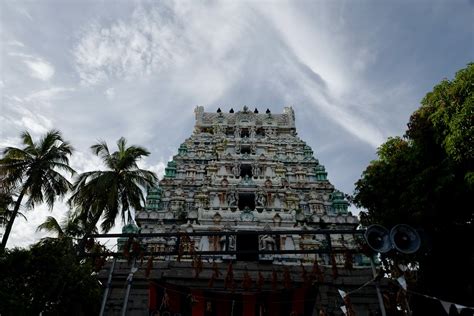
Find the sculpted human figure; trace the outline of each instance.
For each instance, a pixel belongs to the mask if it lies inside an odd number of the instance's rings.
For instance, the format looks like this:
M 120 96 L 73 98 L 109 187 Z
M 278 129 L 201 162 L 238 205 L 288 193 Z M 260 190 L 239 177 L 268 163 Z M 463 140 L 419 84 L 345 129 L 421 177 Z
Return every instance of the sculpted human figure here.
M 237 196 L 235 192 L 234 191 L 230 191 L 232 192 L 228 193 L 227 198 L 227 202 L 229 207 L 236 206 L 237 200 Z
M 275 246 L 275 242 L 274 238 L 270 235 L 261 235 L 260 238 L 260 250 L 274 250 Z
M 260 190 L 260 191 L 257 192 L 256 201 L 256 205 L 258 206 L 265 207 L 267 201 L 265 192 L 264 192 Z
M 252 170 L 253 175 L 258 177 L 259 175 L 260 177 L 260 171 L 261 171 L 259 166 L 258 163 L 254 163 L 252 167 L 253 167 Z
M 251 139 L 255 138 L 256 134 L 256 130 L 255 127 L 251 126 L 253 127 L 250 127 L 250 138 L 253 138 Z
M 235 177 L 238 177 L 240 174 L 240 167 L 239 163 L 236 162 L 233 166 L 232 168 L 232 172 Z
M 240 131 L 241 133 L 240 127 L 236 127 L 234 131 L 234 137 L 236 138 L 240 138 Z

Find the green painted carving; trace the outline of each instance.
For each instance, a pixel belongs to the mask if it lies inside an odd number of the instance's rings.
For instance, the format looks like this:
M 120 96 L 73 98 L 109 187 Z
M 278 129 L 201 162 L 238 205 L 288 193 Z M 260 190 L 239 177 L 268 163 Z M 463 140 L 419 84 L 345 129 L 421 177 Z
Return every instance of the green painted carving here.
M 133 223 L 129 223 L 129 224 L 123 226 L 122 229 L 122 233 L 125 234 L 135 234 L 139 232 L 139 230 L 138 226 Z
M 323 165 L 319 165 L 315 167 L 315 173 L 317 182 L 318 181 L 327 181 L 327 171 L 326 173 L 325 168 Z
M 149 189 L 147 194 L 146 201 L 146 209 L 151 211 L 155 211 L 159 210 L 159 208 L 161 200 L 162 192 L 161 188 L 157 187 L 156 187 Z
M 168 162 L 167 167 L 165 169 L 165 178 L 175 178 L 176 176 L 176 161 L 175 163 L 173 159 L 172 161 Z
M 129 223 L 129 224 L 123 226 L 122 229 L 122 233 L 125 234 L 135 234 L 139 233 L 140 228 L 133 223 Z M 127 237 L 121 237 L 117 239 L 117 245 L 118 251 L 122 251 L 129 238 Z
M 181 156 L 185 156 L 186 155 L 188 150 L 187 146 L 183 143 L 184 144 L 181 144 L 178 150 L 178 154 Z
M 346 214 L 348 213 L 348 209 L 349 203 L 346 201 L 343 193 L 337 190 L 335 190 L 332 195 L 331 199 L 332 203 L 332 207 L 336 214 Z

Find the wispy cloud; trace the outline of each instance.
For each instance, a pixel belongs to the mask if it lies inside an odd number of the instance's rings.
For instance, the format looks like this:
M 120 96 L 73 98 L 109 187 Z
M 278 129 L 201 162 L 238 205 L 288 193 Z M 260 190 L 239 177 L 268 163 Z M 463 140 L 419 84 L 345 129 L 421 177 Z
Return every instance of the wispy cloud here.
M 75 88 L 69 88 L 57 86 L 51 86 L 49 88 L 33 92 L 25 96 L 24 100 L 29 102 L 30 101 L 34 101 L 36 102 L 41 101 L 45 103 L 47 103 L 51 102 L 51 100 L 57 99 L 63 97 L 65 93 L 75 91 Z
M 107 98 L 107 99 L 112 100 L 115 98 L 115 89 L 113 88 L 109 88 L 107 89 L 106 89 L 104 93 Z
M 5 126 L 13 127 L 15 131 L 16 130 L 27 130 L 31 131 L 35 135 L 40 135 L 44 133 L 53 127 L 52 121 L 44 115 L 30 109 L 25 106 L 19 102 L 13 102 L 9 104 L 15 104 L 15 106 L 10 108 L 9 112 L 2 115 Z
M 54 67 L 49 63 L 43 60 L 38 59 L 36 60 L 25 60 L 24 63 L 29 67 L 30 71 L 30 75 L 35 78 L 45 81 L 50 80 L 53 76 L 55 72 Z
M 163 68 L 179 59 L 183 43 L 176 30 L 179 26 L 171 22 L 166 21 L 166 13 L 162 13 L 159 9 L 153 8 L 148 12 L 141 6 L 136 9 L 128 20 L 115 22 L 109 25 L 102 25 L 98 23 L 92 23 L 86 28 L 80 41 L 73 52 L 76 63 L 76 68 L 83 83 L 90 85 L 101 83 L 110 78 L 119 78 L 128 79 L 138 76 L 144 76 Z

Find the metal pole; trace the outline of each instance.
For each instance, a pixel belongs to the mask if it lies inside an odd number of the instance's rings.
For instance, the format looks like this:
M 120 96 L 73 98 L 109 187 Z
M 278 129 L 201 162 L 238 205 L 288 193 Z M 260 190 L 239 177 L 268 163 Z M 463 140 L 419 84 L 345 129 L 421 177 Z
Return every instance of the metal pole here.
M 108 296 L 109 290 L 111 286 L 112 277 L 116 261 L 117 260 L 115 256 L 114 258 L 110 269 L 106 286 L 104 293 L 102 302 L 99 316 L 103 316 L 104 314 L 106 303 Z
M 128 302 L 129 296 L 133 278 L 134 273 L 138 270 L 137 269 L 135 266 L 136 260 L 135 257 L 132 262 L 132 264 L 130 272 L 127 278 L 127 286 L 124 301 L 122 309 L 121 316 L 125 316 L 126 315 Z
M 382 316 L 386 316 L 386 312 L 385 309 L 382 295 L 380 289 L 379 285 L 379 281 L 376 281 L 375 285 L 376 289 L 376 291 Z M 373 257 L 374 256 L 370 256 L 370 259 L 373 276 L 375 279 L 377 276 L 377 274 Z

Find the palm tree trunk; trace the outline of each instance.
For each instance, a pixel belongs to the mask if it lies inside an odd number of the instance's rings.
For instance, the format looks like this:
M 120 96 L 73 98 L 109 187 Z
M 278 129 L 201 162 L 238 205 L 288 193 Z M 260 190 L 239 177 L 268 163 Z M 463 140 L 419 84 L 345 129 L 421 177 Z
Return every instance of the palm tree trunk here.
M 15 206 L 10 218 L 9 219 L 6 227 L 5 230 L 0 247 L 0 254 L 3 254 L 6 248 L 6 245 L 15 219 L 18 214 L 21 203 L 25 193 L 26 193 L 26 185 L 22 191 L 21 191 L 15 204 Z

